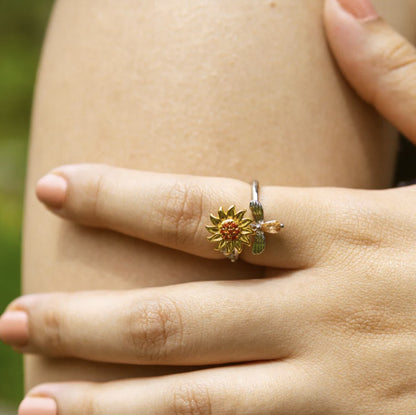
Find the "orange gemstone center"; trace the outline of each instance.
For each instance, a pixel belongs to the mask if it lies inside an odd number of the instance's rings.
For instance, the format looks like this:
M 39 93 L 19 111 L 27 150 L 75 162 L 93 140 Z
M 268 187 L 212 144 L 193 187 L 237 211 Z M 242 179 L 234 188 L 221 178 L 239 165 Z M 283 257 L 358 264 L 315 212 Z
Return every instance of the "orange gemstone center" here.
M 238 239 L 240 235 L 241 231 L 238 225 L 235 221 L 231 219 L 228 219 L 223 222 L 221 226 L 220 233 L 223 239 L 225 240 L 229 240 L 233 241 L 238 240 Z

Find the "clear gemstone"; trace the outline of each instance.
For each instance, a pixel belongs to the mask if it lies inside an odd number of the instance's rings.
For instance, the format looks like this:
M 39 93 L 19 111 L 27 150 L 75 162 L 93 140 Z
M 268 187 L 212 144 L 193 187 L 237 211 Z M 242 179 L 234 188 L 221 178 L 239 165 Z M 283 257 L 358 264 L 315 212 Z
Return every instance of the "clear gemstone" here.
M 275 234 L 279 232 L 283 226 L 282 225 L 279 221 L 275 220 L 271 220 L 273 221 L 268 221 L 263 223 L 261 226 L 261 230 L 266 233 L 270 233 Z

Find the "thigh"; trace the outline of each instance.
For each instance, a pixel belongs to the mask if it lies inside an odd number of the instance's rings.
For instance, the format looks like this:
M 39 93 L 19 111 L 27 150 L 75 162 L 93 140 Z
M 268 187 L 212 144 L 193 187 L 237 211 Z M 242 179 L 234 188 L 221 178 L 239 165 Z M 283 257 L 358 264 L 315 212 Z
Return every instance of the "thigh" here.
M 319 185 L 375 188 L 388 186 L 392 180 L 397 134 L 350 90 L 336 69 L 325 42 L 321 20 L 322 2 L 276 1 L 170 1 L 61 0 L 56 3 L 45 42 L 36 91 L 27 183 L 24 236 L 23 280 L 25 293 L 58 290 L 122 289 L 168 284 L 199 279 L 253 278 L 259 275 L 259 269 L 239 263 L 202 260 L 107 231 L 81 228 L 62 221 L 46 211 L 34 197 L 34 185 L 40 176 L 59 164 L 89 161 L 153 171 L 228 176 L 250 181 L 254 176 L 264 184 L 315 186 Z M 168 372 L 171 368 L 131 367 L 29 357 L 26 361 L 26 387 L 46 380 L 81 379 L 102 380 L 127 376 L 142 376 Z M 410 37 L 412 26 L 408 18 L 410 2 L 402 0 L 403 8 L 399 10 L 387 1 L 379 1 L 380 10 Z

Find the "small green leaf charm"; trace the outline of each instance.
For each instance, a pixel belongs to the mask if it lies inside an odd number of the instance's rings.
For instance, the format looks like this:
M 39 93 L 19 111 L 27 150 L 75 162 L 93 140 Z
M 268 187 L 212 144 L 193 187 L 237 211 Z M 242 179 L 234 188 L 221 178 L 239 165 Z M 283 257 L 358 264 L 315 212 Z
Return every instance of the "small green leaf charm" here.
M 261 254 L 264 251 L 266 244 L 264 231 L 263 233 L 261 230 L 258 230 L 255 235 L 253 240 L 252 251 L 253 255 L 257 255 Z
M 259 201 L 255 200 L 252 200 L 250 203 L 250 208 L 255 222 L 259 222 L 263 221 L 264 217 L 263 208 Z

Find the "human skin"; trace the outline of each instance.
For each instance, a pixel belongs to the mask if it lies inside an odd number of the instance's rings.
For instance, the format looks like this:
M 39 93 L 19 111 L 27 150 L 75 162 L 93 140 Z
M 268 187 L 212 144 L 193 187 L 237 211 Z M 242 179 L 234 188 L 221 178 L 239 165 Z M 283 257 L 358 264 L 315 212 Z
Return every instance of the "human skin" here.
M 366 188 L 380 188 L 390 186 L 395 156 L 395 132 L 349 88 L 340 75 L 325 43 L 322 25 L 322 1 L 304 3 L 302 9 L 292 1 L 260 2 L 194 2 L 190 5 L 180 1 L 172 1 L 156 8 L 152 2 L 125 1 L 122 5 L 114 2 L 61 0 L 57 3 L 48 33 L 39 74 L 34 110 L 25 211 L 23 281 L 25 293 L 103 289 L 131 289 L 199 280 L 250 278 L 263 275 L 262 267 L 202 259 L 108 231 L 88 229 L 64 222 L 44 210 L 34 196 L 35 182 L 56 165 L 88 161 L 150 171 L 233 177 L 243 181 L 259 178 L 261 184 L 297 186 L 338 186 Z M 30 387 L 40 382 L 77 379 L 102 380 L 176 371 L 180 369 L 95 364 L 79 361 L 26 357 L 26 386 Z M 412 39 L 412 1 L 401 1 L 402 8 L 386 0 L 375 3 L 381 13 L 408 37 Z
M 254 255 L 246 248 L 240 258 L 250 264 L 267 266 L 262 279 L 231 281 L 206 281 L 144 289 L 30 295 L 16 299 L 0 319 L 0 336 L 23 353 L 38 353 L 50 356 L 74 356 L 99 361 L 145 364 L 221 364 L 214 368 L 143 380 L 135 379 L 99 384 L 88 382 L 50 383 L 33 388 L 19 408 L 19 415 L 41 415 L 145 414 L 338 415 L 362 414 L 381 415 L 410 415 L 416 409 L 416 265 L 414 259 L 414 243 L 416 235 L 416 186 L 382 190 L 361 190 L 325 187 L 302 188 L 298 187 L 262 186 L 261 198 L 267 219 L 282 216 L 287 226 L 279 235 L 268 235 L 266 251 L 261 255 Z M 243 204 L 251 188 L 248 183 L 233 179 L 164 174 L 86 163 L 56 167 L 36 184 L 36 195 L 54 214 L 79 224 L 109 229 L 215 261 L 218 256 L 206 242 L 206 230 L 210 230 L 216 243 L 233 243 L 222 230 L 232 220 L 240 232 L 248 230 L 241 216 L 233 207 L 211 219 L 211 227 L 206 228 L 201 220 L 221 204 Z M 335 0 L 325 2 L 325 26 L 331 47 L 345 76 L 359 94 L 416 143 L 416 49 L 378 16 L 371 4 L 361 0 L 344 2 L 344 8 Z M 148 195 L 144 200 L 136 198 L 137 190 Z M 53 326 L 44 323 L 53 318 Z

